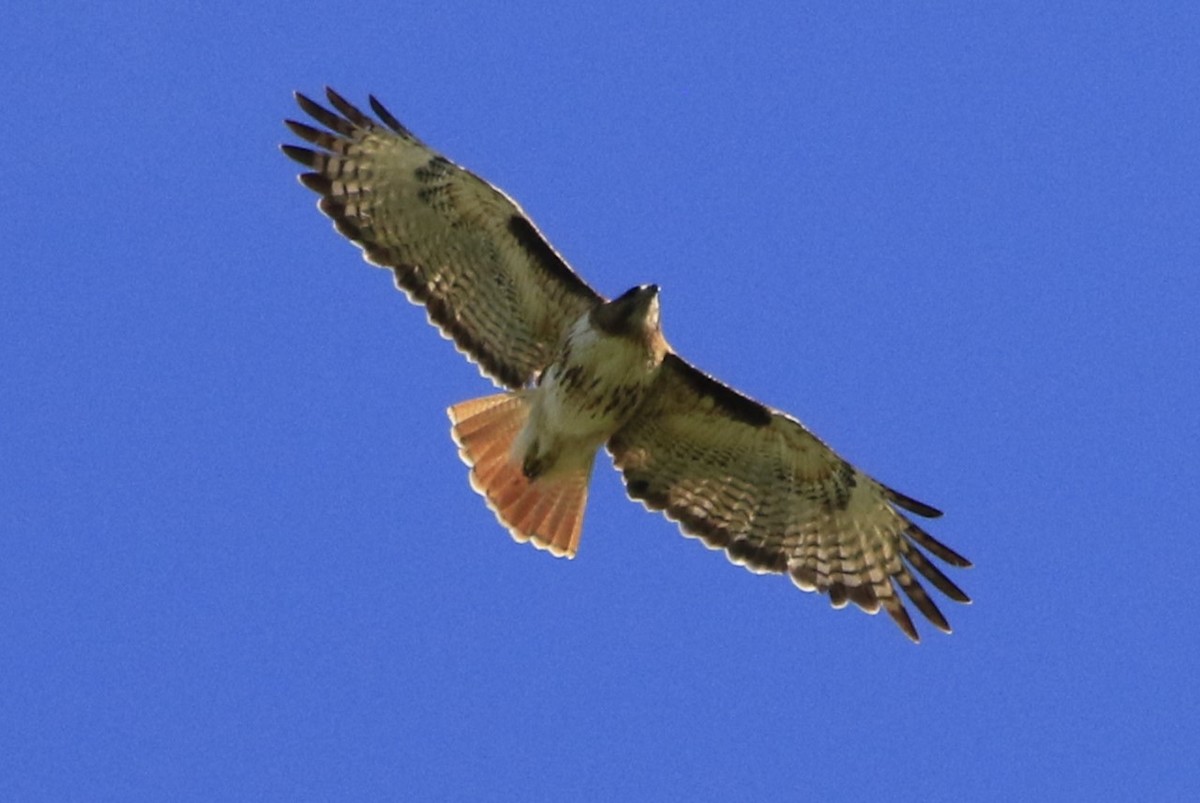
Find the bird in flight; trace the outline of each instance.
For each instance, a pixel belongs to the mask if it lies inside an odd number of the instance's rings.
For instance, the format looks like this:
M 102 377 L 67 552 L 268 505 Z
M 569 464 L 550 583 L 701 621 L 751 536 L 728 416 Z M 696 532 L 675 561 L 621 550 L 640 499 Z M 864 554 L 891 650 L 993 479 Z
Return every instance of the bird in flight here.
M 282 145 L 284 153 L 307 168 L 299 181 L 320 196 L 318 207 L 371 264 L 392 270 L 397 287 L 426 309 L 430 322 L 503 391 L 450 406 L 451 433 L 470 472 L 470 482 L 515 539 L 569 558 L 578 550 L 590 476 L 599 447 L 605 446 L 623 477 L 629 497 L 677 522 L 681 530 L 757 574 L 786 574 L 801 590 L 825 593 L 837 609 L 852 603 L 870 614 L 883 608 L 911 640 L 920 639 L 903 601 L 905 597 L 936 627 L 949 633 L 949 624 L 913 571 L 955 602 L 970 601 L 925 552 L 952 566 L 969 567 L 969 561 L 928 534 L 905 514 L 936 518 L 941 511 L 883 485 L 845 461 L 794 418 L 752 399 L 700 371 L 674 352 L 661 333 L 658 286 L 642 284 L 609 301 L 580 278 L 511 197 L 425 145 L 372 96 L 374 119 L 328 88 L 330 109 L 297 92 L 298 106 L 320 127 L 291 119 L 285 125 L 310 146 Z

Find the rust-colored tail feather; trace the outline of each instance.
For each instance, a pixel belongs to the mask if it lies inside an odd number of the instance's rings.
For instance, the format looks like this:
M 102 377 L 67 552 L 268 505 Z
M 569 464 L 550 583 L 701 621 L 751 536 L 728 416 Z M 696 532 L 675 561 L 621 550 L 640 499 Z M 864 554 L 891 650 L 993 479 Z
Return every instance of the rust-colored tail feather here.
M 469 400 L 453 406 L 448 410 L 452 423 L 452 433 L 462 459 L 471 469 L 471 484 L 487 501 L 499 520 L 518 542 L 529 542 L 558 556 L 574 557 L 578 548 L 592 462 L 531 481 L 524 475 L 520 459 L 512 454 L 512 447 L 528 416 L 529 404 L 521 392 L 500 394 Z

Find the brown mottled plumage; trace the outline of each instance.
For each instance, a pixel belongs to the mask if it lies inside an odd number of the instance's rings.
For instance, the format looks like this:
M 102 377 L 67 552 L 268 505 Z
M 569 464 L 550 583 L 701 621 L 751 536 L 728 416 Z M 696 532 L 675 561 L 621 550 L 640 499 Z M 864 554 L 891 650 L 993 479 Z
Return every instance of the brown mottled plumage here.
M 885 609 L 911 639 L 919 638 L 902 600 L 905 596 L 936 627 L 948 632 L 949 625 L 912 570 L 958 603 L 969 599 L 921 550 L 953 566 L 971 563 L 924 532 L 901 511 L 931 518 L 941 513 L 874 480 L 843 460 L 793 418 L 740 394 L 674 355 L 660 332 L 658 287 L 644 285 L 608 302 L 575 274 L 516 204 L 504 193 L 423 145 L 372 96 L 369 103 L 382 125 L 329 89 L 325 92 L 334 112 L 299 94 L 298 103 L 324 130 L 289 119 L 289 129 L 316 148 L 284 145 L 284 153 L 309 168 L 300 181 L 321 196 L 319 207 L 373 264 L 389 268 L 411 301 L 424 305 L 432 322 L 506 392 L 454 405 L 449 411 L 461 457 L 471 466 L 471 482 L 515 538 L 570 558 L 577 550 L 591 469 L 598 449 L 605 445 L 624 476 L 629 496 L 677 521 L 682 530 L 756 573 L 786 573 L 800 589 L 826 593 L 836 608 L 851 602 L 867 612 Z

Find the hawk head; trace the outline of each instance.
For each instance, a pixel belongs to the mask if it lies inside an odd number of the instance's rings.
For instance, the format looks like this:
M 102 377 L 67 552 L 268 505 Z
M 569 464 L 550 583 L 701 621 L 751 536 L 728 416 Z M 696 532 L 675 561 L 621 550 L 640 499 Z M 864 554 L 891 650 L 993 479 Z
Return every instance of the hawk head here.
M 650 284 L 632 288 L 617 298 L 599 305 L 591 311 L 591 321 L 596 328 L 608 335 L 630 337 L 640 340 L 649 341 L 660 335 L 659 316 L 658 285 Z

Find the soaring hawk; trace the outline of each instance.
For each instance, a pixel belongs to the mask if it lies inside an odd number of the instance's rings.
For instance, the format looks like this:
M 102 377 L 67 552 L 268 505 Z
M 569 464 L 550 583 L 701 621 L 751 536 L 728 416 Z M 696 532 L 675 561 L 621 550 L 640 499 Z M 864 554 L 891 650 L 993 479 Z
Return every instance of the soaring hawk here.
M 786 573 L 801 590 L 825 593 L 837 609 L 851 602 L 871 614 L 883 607 L 911 640 L 920 640 L 901 593 L 936 627 L 949 633 L 949 623 L 913 574 L 913 570 L 958 603 L 970 600 L 921 550 L 957 567 L 971 564 L 908 519 L 902 511 L 932 519 L 941 513 L 872 479 L 842 459 L 794 418 L 757 402 L 707 375 L 673 352 L 660 330 L 658 287 L 644 284 L 609 302 L 576 275 L 515 202 L 498 189 L 425 146 L 373 97 L 369 98 L 378 122 L 329 89 L 330 110 L 297 92 L 298 106 L 324 129 L 288 119 L 285 125 L 314 148 L 283 145 L 285 154 L 308 168 L 299 181 L 320 196 L 319 207 L 372 264 L 389 269 L 410 300 L 426 307 L 430 321 L 505 392 L 456 404 L 448 410 L 460 456 L 470 468 L 470 481 L 516 540 L 571 558 L 577 551 L 591 470 L 600 445 L 608 448 L 632 498 L 678 522 L 681 530 L 755 573 Z

